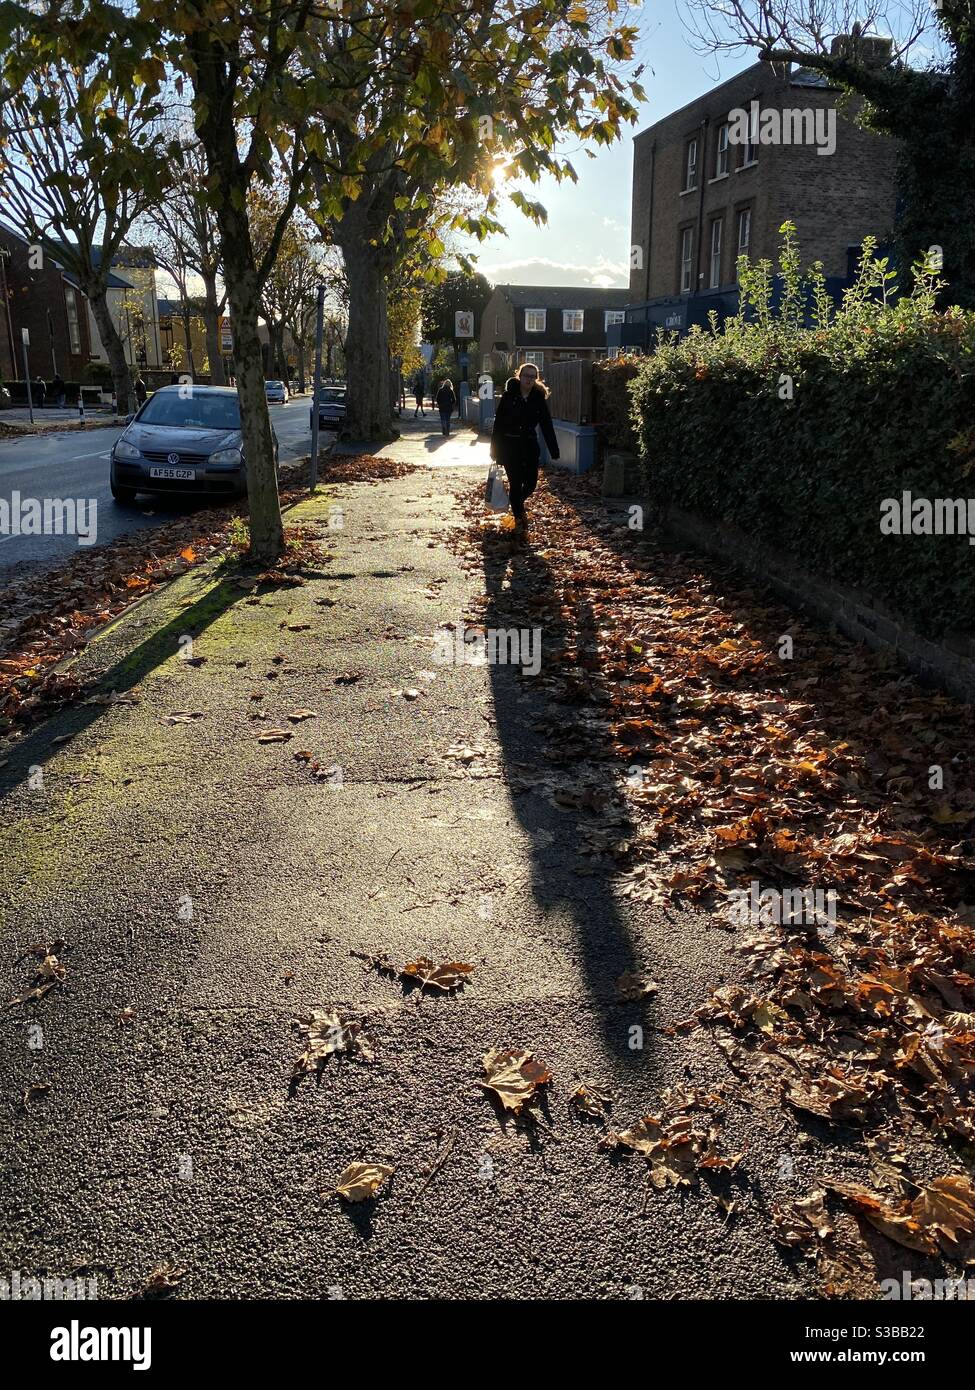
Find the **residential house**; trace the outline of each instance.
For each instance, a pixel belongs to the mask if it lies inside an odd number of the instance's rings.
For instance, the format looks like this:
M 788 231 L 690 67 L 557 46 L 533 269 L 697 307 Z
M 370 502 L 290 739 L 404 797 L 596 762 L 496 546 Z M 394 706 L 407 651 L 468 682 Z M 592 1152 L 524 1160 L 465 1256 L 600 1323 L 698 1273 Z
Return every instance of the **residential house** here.
M 704 324 L 712 307 L 722 316 L 737 309 L 737 257 L 777 260 L 784 221 L 795 223 L 804 267 L 819 259 L 834 287 L 848 282 L 859 246 L 868 233 L 883 241 L 891 234 L 895 212 L 897 143 L 855 123 L 861 103 L 830 86 L 822 75 L 789 65 L 758 62 L 648 128 L 634 139 L 630 288 L 624 326 L 613 333 L 611 342 L 643 347 L 652 342 L 657 326 L 683 330 L 695 323 Z M 876 40 L 876 61 L 883 62 L 890 50 Z
M 542 371 L 555 362 L 581 358 L 592 359 L 607 356 L 607 327 L 622 320 L 624 307 L 630 299 L 629 290 L 574 286 L 564 287 L 517 285 L 497 285 L 482 314 L 479 335 L 482 371 L 513 369 L 523 362 L 532 362 Z
M 130 365 L 146 368 L 161 368 L 170 365 L 164 359 L 161 340 L 156 280 L 157 261 L 153 252 L 149 247 L 123 247 L 112 261 L 108 300 L 109 311 L 124 345 L 126 358 Z M 107 364 L 109 358 L 89 309 L 92 354 L 95 361 Z M 95 248 L 97 265 L 101 248 Z
M 32 376 L 50 381 L 58 372 L 65 381 L 78 381 L 89 366 L 91 354 L 87 300 L 76 280 L 60 263 L 5 225 L 0 224 L 0 380 L 19 381 L 24 379 L 23 328 L 29 331 L 28 367 Z

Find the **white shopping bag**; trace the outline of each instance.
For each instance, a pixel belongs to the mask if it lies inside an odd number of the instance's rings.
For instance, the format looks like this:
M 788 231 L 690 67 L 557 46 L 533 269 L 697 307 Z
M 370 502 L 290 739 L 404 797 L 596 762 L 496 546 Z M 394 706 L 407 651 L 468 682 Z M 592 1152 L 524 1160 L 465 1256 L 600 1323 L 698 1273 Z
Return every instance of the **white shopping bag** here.
M 485 502 L 492 510 L 502 512 L 507 511 L 509 507 L 509 496 L 502 475 L 501 470 L 497 464 L 492 464 L 488 475 L 485 492 Z

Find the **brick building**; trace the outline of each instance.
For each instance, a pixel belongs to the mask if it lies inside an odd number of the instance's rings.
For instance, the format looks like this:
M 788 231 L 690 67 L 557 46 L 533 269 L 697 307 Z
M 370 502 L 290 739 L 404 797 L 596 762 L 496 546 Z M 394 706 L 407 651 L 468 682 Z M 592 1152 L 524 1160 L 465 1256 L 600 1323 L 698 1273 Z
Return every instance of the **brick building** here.
M 630 298 L 629 290 L 586 287 L 569 287 L 497 285 L 482 314 L 480 328 L 481 370 L 509 370 L 527 360 L 542 369 L 554 362 L 582 358 L 590 359 L 607 356 L 607 327 L 622 320 L 624 307 Z
M 22 329 L 28 328 L 30 342 L 28 358 L 31 375 L 50 381 L 57 371 L 67 381 L 77 381 L 88 366 L 91 356 L 87 299 L 71 274 L 49 256 L 40 257 L 23 237 L 5 226 L 0 226 L 0 380 L 17 381 L 24 379 Z
M 737 256 L 776 261 L 781 240 L 778 228 L 788 219 L 796 224 L 803 266 L 819 259 L 835 284 L 847 280 L 856 249 L 868 233 L 886 241 L 894 222 L 896 141 L 864 130 L 854 122 L 860 103 L 830 86 L 821 75 L 779 64 L 757 63 L 640 133 L 634 140 L 630 289 L 625 328 L 610 341 L 645 345 L 657 326 L 681 329 L 706 321 L 709 307 L 734 311 Z

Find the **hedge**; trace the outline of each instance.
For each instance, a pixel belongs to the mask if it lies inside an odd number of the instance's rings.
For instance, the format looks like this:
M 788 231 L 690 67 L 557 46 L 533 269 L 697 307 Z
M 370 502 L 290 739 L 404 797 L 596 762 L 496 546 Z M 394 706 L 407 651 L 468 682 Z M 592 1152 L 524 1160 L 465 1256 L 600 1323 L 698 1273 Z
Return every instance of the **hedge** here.
M 939 284 L 930 268 L 917 267 L 914 293 L 893 300 L 892 273 L 867 240 L 859 279 L 838 312 L 829 308 L 818 267 L 800 280 L 791 228 L 786 224 L 782 269 L 787 288 L 779 318 L 768 314 L 769 264 L 740 265 L 742 308 L 722 327 L 661 341 L 631 384 L 632 418 L 646 465 L 650 491 L 658 500 L 733 526 L 762 546 L 787 553 L 803 570 L 860 590 L 912 622 L 918 631 L 934 638 L 950 628 L 975 629 L 975 550 L 965 535 L 883 534 L 881 520 L 884 499 L 975 499 L 975 315 L 934 309 Z M 811 293 L 818 306 L 812 327 L 805 327 L 802 301 Z M 968 509 L 975 537 L 975 500 Z

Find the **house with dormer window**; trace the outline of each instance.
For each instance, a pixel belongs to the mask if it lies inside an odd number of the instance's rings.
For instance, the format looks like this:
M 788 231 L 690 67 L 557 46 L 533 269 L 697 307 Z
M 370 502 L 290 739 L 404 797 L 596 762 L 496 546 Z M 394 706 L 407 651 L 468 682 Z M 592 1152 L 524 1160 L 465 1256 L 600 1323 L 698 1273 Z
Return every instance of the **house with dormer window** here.
M 542 371 L 553 363 L 580 358 L 591 360 L 607 356 L 607 327 L 623 321 L 623 311 L 629 297 L 628 290 L 570 286 L 566 287 L 515 285 L 497 285 L 482 314 L 480 329 L 481 371 L 512 370 L 523 362 L 531 362 Z

